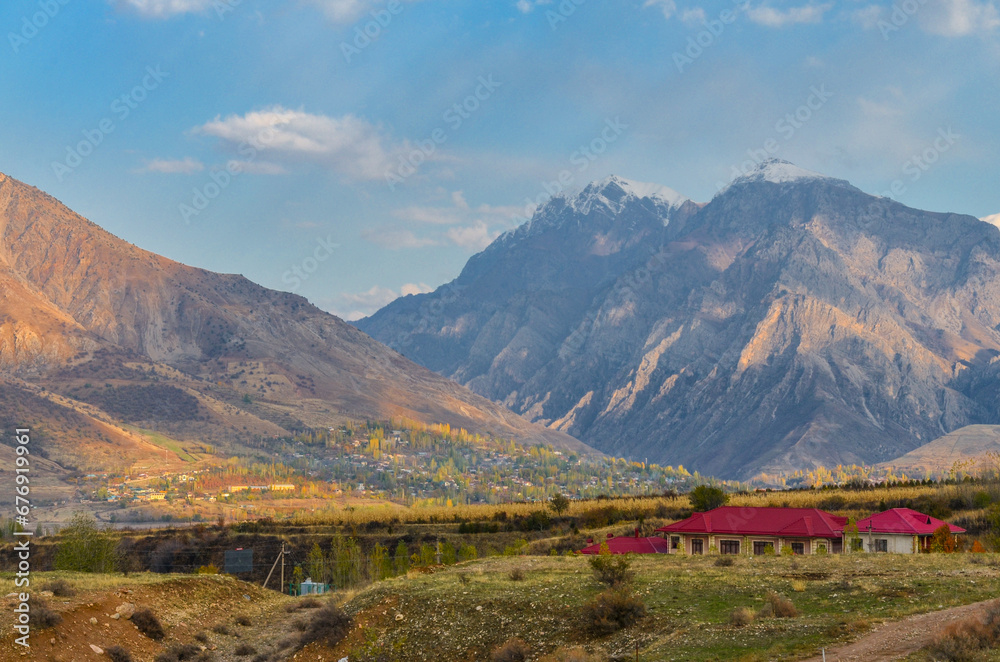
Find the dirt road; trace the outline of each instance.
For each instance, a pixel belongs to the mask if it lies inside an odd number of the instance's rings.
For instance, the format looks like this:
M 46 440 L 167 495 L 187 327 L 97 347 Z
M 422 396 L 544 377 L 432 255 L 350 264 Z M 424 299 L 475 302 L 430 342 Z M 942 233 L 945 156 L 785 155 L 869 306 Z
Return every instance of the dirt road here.
M 991 600 L 954 608 L 912 616 L 902 620 L 882 625 L 853 643 L 837 646 L 826 650 L 826 662 L 851 662 L 855 661 L 878 662 L 901 659 L 925 646 L 948 625 L 974 615 L 983 616 L 988 606 L 996 601 Z M 823 662 L 822 654 L 807 659 L 802 662 Z

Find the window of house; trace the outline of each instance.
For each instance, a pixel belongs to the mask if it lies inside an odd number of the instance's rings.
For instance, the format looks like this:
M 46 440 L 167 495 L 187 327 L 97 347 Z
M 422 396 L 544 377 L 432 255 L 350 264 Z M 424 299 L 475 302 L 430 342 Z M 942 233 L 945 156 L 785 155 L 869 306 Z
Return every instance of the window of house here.
M 860 538 L 855 538 L 851 540 L 851 551 L 864 551 L 864 541 Z
M 800 555 L 804 554 L 804 543 L 800 542 L 791 542 L 791 546 L 793 554 Z
M 691 554 L 703 554 L 703 541 L 699 539 L 691 540 Z
M 680 540 L 679 536 L 672 536 L 670 540 L 671 540 L 671 548 L 674 549 L 679 549 L 680 544 Z
M 720 554 L 740 554 L 740 542 L 733 540 L 724 540 L 720 542 Z
M 874 552 L 888 552 L 888 539 L 874 539 Z
M 753 541 L 753 551 L 754 555 L 762 555 L 774 552 L 774 547 L 772 543 L 764 541 Z

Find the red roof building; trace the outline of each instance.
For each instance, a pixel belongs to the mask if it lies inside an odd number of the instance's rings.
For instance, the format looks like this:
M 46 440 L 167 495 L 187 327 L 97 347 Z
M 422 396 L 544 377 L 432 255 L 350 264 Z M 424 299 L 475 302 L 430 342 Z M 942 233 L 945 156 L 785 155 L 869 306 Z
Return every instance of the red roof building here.
M 703 554 L 713 549 L 723 554 L 762 554 L 772 551 L 777 552 L 788 545 L 795 554 L 814 554 L 822 550 L 835 553 L 843 551 L 843 530 L 848 518 L 839 517 L 815 508 L 766 508 L 725 506 L 707 512 L 697 513 L 686 519 L 656 530 L 669 536 L 671 553 Z
M 857 521 L 857 536 L 851 535 L 852 551 L 911 553 L 930 551 L 931 538 L 935 531 L 942 526 L 948 526 L 952 535 L 965 533 L 965 529 L 945 522 L 941 520 L 908 508 L 894 508 Z
M 633 536 L 608 537 L 605 541 L 611 554 L 664 554 L 669 553 L 667 541 L 659 537 L 639 537 L 637 533 Z M 580 552 L 583 554 L 597 555 L 600 551 L 601 543 L 589 545 Z

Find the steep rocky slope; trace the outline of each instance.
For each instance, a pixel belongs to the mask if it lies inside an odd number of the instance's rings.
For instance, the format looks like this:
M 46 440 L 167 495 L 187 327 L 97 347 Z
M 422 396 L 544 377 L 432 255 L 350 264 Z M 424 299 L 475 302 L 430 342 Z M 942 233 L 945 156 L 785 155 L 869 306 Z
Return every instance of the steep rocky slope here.
M 187 411 L 189 420 L 165 420 L 188 439 L 229 430 L 232 436 L 277 435 L 295 425 L 330 426 L 346 418 L 404 416 L 430 423 L 444 423 L 528 441 L 580 447 L 579 442 L 562 433 L 542 428 L 395 353 L 339 319 L 316 308 L 301 297 L 265 289 L 240 276 L 218 274 L 183 265 L 138 248 L 111 235 L 38 190 L 0 174 L 0 374 L 15 388 L 19 382 L 45 385 L 47 397 L 72 398 L 59 405 L 74 408 L 83 401 L 101 406 L 102 395 L 93 391 L 94 383 L 130 400 L 122 405 L 136 423 L 142 421 L 143 384 L 173 385 L 165 393 L 195 399 L 198 404 L 181 408 L 149 407 L 148 420 L 165 422 L 161 412 Z
M 673 196 L 671 203 L 615 178 L 591 185 L 577 197 L 552 199 L 529 224 L 501 237 L 471 261 L 458 279 L 430 294 L 400 298 L 357 326 L 413 359 L 538 422 L 569 433 L 604 451 L 684 466 L 723 476 L 747 476 L 757 472 L 890 459 L 967 424 L 997 422 L 1000 410 L 1000 230 L 970 216 L 924 212 L 864 193 L 849 184 L 773 160 L 732 184 L 704 206 Z

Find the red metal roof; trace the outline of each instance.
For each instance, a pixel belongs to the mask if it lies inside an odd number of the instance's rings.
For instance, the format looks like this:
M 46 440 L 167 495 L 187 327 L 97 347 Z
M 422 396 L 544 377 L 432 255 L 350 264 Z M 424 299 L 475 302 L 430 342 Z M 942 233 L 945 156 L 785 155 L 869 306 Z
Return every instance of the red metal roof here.
M 908 508 L 894 508 L 858 521 L 857 526 L 860 534 L 868 531 L 871 524 L 871 531 L 879 533 L 892 533 L 914 535 L 930 535 L 941 526 L 947 524 L 952 533 L 965 533 L 965 529 L 945 522 L 941 520 Z
M 669 552 L 667 541 L 659 537 L 643 537 L 621 536 L 605 540 L 611 554 L 625 554 L 629 553 L 644 554 L 665 554 Z M 581 554 L 598 554 L 600 550 L 600 542 L 582 549 Z
M 724 506 L 707 512 L 694 514 L 687 519 L 656 529 L 664 533 L 750 535 L 810 538 L 840 538 L 847 521 L 847 517 L 839 517 L 815 508 L 769 508 Z

